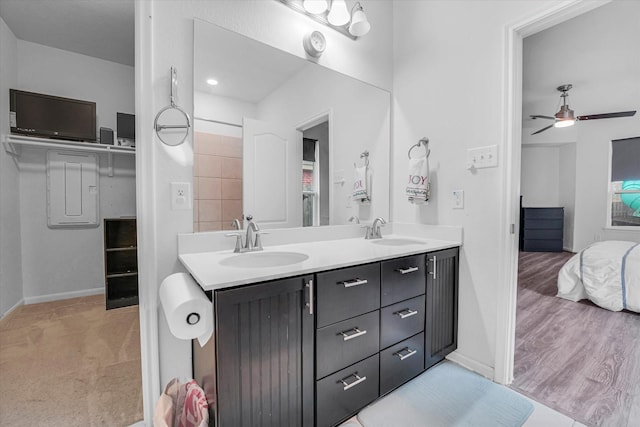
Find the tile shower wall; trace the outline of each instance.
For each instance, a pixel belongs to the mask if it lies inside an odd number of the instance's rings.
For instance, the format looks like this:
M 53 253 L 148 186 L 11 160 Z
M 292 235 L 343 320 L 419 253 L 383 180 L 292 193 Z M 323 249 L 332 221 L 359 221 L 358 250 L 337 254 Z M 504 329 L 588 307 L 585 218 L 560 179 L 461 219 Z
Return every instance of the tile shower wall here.
M 195 132 L 194 145 L 194 231 L 212 231 L 233 229 L 231 225 L 233 219 L 242 219 L 242 139 L 228 136 L 199 132 Z

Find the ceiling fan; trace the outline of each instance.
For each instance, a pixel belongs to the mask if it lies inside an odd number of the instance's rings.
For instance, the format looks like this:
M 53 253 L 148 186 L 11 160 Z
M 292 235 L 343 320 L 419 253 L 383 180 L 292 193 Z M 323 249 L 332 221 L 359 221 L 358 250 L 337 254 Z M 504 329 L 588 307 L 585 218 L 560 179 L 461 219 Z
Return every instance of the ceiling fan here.
M 561 92 L 562 105 L 559 110 L 554 116 L 536 115 L 530 115 L 530 118 L 535 119 L 541 119 L 554 120 L 554 123 L 531 134 L 534 135 L 540 133 L 553 127 L 566 127 L 574 125 L 576 121 L 626 117 L 635 116 L 636 110 L 611 113 L 592 114 L 590 115 L 575 116 L 573 110 L 569 108 L 567 101 L 568 91 L 572 88 L 572 84 L 566 84 L 557 87 L 557 90 Z

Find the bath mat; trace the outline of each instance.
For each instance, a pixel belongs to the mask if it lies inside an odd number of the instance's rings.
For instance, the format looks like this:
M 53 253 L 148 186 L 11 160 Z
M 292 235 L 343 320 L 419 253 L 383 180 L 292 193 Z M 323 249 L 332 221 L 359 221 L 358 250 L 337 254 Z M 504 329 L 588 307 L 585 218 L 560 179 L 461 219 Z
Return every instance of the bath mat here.
M 451 362 L 445 361 L 427 371 L 361 411 L 358 418 L 364 427 L 491 427 L 499 426 L 508 427 L 521 427 L 533 411 L 533 405 L 523 397 L 512 391 Z

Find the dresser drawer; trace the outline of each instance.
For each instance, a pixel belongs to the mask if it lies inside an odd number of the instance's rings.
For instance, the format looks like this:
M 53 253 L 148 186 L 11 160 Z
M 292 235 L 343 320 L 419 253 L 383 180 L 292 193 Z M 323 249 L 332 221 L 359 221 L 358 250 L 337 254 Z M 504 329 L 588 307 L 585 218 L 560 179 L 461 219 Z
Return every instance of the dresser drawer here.
M 319 379 L 336 371 L 368 357 L 379 351 L 379 343 L 380 321 L 379 316 L 380 312 L 376 310 L 372 312 L 318 329 L 316 336 L 316 377 Z
M 382 262 L 382 281 L 381 288 L 382 292 L 381 301 L 382 306 L 384 306 L 408 299 L 425 293 L 425 254 L 420 254 Z
M 557 219 L 525 219 L 524 226 L 524 230 L 533 229 L 562 229 L 564 223 L 562 218 Z
M 532 208 L 523 208 L 523 215 L 525 219 L 562 219 L 564 215 L 564 208 L 560 207 L 554 207 L 550 208 L 548 207 Z
M 523 235 L 524 239 L 534 239 L 539 240 L 544 239 L 548 239 L 563 240 L 563 228 L 558 229 L 525 229 Z
M 380 396 L 390 391 L 419 374 L 424 370 L 424 333 L 420 333 L 385 350 L 380 353 Z
M 380 344 L 380 348 L 385 348 L 404 339 L 416 334 L 424 330 L 425 314 L 425 295 L 417 297 L 388 306 L 381 309 Z
M 379 356 L 377 354 L 338 372 L 321 380 L 316 382 L 316 410 L 317 417 L 316 427 L 322 427 L 331 426 L 352 415 L 360 409 L 374 400 L 378 397 L 379 377 Z
M 378 309 L 380 305 L 380 263 L 375 263 L 319 273 L 316 275 L 317 285 L 317 328 L 321 327 Z

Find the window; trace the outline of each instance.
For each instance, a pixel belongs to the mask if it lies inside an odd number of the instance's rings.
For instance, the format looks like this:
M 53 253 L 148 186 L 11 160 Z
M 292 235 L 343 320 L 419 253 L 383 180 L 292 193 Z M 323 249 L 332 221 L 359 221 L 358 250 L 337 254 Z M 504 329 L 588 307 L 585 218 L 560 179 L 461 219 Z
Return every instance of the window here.
M 608 227 L 640 230 L 640 137 L 615 140 L 611 141 L 611 154 L 609 192 L 609 220 Z

